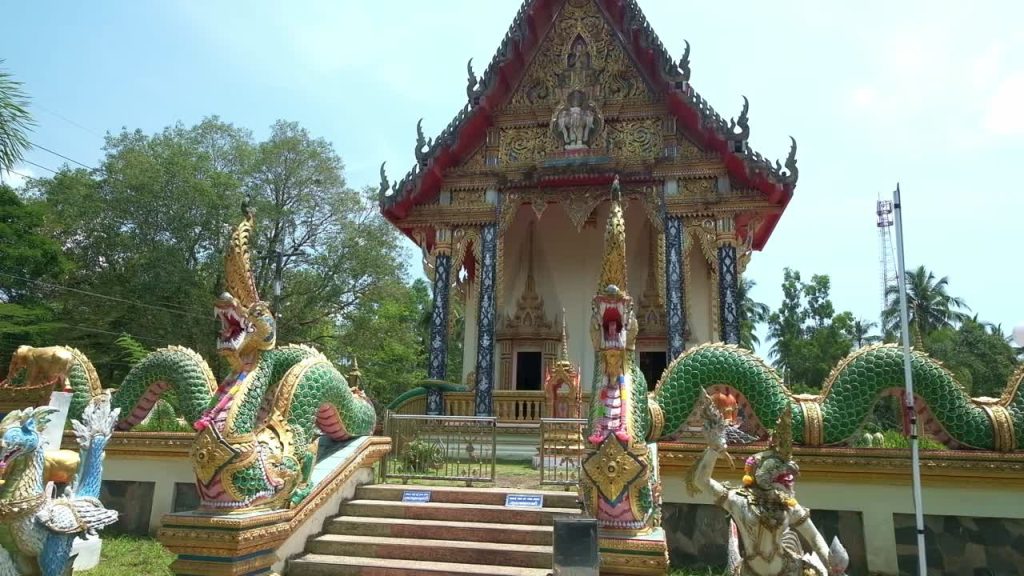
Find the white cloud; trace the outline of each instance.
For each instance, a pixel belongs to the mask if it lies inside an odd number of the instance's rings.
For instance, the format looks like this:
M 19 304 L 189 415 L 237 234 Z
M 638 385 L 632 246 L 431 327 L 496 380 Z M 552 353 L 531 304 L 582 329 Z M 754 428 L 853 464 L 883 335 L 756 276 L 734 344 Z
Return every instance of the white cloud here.
M 16 189 L 22 187 L 28 178 L 35 178 L 36 176 L 32 169 L 23 165 L 18 165 L 11 171 L 6 171 L 0 172 L 0 176 L 3 182 L 9 186 Z
M 1024 135 L 1024 109 L 1021 105 L 1024 100 L 1024 71 L 1018 71 L 1007 75 L 999 83 L 994 90 L 985 110 L 984 127 L 989 133 L 1000 136 L 1015 136 Z
M 851 101 L 854 106 L 859 109 L 870 109 L 878 100 L 878 91 L 874 87 L 868 86 L 862 86 L 855 89 L 851 95 Z

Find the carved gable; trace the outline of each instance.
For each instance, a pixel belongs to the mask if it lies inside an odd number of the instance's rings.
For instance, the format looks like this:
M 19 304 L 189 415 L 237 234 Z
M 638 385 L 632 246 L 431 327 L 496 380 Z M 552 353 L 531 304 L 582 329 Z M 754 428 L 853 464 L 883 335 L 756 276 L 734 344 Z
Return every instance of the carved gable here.
M 561 99 L 568 97 L 574 89 L 583 91 L 596 100 L 603 102 L 630 100 L 646 100 L 649 95 L 648 88 L 629 57 L 616 38 L 600 9 L 593 0 L 566 0 L 561 10 L 508 104 L 508 111 L 524 108 L 548 107 L 552 110 L 566 103 Z
M 566 0 L 507 103 L 498 113 L 499 139 L 497 162 L 502 167 L 514 169 L 531 165 L 549 167 L 569 164 L 601 164 L 609 159 L 651 161 L 662 153 L 666 113 L 656 100 L 594 0 Z

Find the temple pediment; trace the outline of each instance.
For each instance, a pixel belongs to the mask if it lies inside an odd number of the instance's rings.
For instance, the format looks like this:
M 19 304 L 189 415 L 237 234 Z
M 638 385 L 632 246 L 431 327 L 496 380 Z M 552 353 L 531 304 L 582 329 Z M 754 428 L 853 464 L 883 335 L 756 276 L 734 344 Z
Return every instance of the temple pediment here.
M 745 100 L 739 115 L 727 121 L 690 84 L 689 44 L 678 61 L 668 53 L 634 0 L 525 0 L 492 60 L 479 78 L 469 65 L 465 106 L 441 133 L 428 140 L 419 129 L 414 149 L 416 164 L 401 180 L 390 182 L 382 165 L 380 199 L 383 215 L 407 232 L 423 223 L 404 222 L 417 206 L 444 204 L 442 192 L 526 189 L 608 184 L 616 173 L 625 185 L 650 183 L 676 178 L 724 178 L 728 189 L 752 191 L 766 205 L 749 208 L 766 214 L 751 232 L 753 249 L 761 249 L 793 194 L 797 177 L 795 144 L 784 164 L 767 160 L 749 147 L 748 104 Z

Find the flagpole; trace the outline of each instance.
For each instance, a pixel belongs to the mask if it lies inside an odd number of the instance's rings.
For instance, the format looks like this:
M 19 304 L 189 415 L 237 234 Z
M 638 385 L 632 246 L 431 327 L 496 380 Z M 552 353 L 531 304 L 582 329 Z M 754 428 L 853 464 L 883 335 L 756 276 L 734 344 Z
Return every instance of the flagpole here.
M 927 576 L 927 569 L 921 488 L 919 451 L 918 425 L 915 407 L 915 398 L 913 386 L 910 341 L 909 322 L 907 304 L 902 223 L 902 214 L 899 183 L 893 194 L 897 248 L 898 277 L 904 361 L 905 387 L 905 404 L 906 416 L 910 423 L 910 433 L 912 460 L 913 490 L 917 538 L 917 546 L 919 565 L 919 576 Z

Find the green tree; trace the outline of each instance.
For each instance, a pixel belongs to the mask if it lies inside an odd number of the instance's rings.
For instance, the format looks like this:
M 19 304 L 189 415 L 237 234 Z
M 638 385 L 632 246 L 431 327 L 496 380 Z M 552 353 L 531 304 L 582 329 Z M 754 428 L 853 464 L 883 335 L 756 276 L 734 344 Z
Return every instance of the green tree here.
M 27 133 L 34 124 L 30 114 L 27 109 L 27 97 L 23 91 L 21 82 L 15 81 L 9 73 L 0 69 L 0 173 L 9 170 L 21 159 L 24 152 L 30 145 Z
M 751 293 L 756 284 L 755 280 L 745 277 L 741 277 L 738 287 L 738 298 L 741 303 L 739 311 L 740 331 L 740 346 L 749 350 L 753 350 L 755 346 L 759 345 L 760 341 L 756 334 L 757 327 L 769 320 L 771 310 L 768 306 L 753 299 Z
M 948 295 L 948 277 L 936 278 L 933 272 L 929 271 L 922 265 L 915 269 L 906 273 L 906 282 L 908 321 L 912 338 L 919 347 L 924 347 L 926 337 L 933 331 L 940 328 L 951 327 L 967 318 L 966 314 L 961 310 L 971 310 L 961 298 Z M 882 315 L 885 331 L 889 334 L 898 335 L 901 331 L 900 296 L 898 284 L 887 286 L 885 296 L 888 304 Z
M 426 377 L 427 339 L 421 328 L 422 316 L 431 308 L 430 287 L 422 280 L 417 280 L 410 285 L 400 282 L 390 282 L 377 287 L 375 297 L 362 299 L 356 305 L 338 339 L 338 347 L 346 357 L 358 359 L 366 391 L 381 407 Z
M 49 286 L 67 271 L 69 263 L 63 255 L 59 244 L 46 236 L 44 229 L 44 209 L 39 203 L 23 201 L 9 186 L 0 184 L 0 357 L 7 356 L 22 344 L 37 345 L 45 342 L 46 337 L 60 326 L 54 322 L 53 310 L 48 306 L 47 296 L 52 292 Z
M 878 327 L 878 323 L 862 319 L 857 319 L 852 322 L 848 335 L 857 349 L 882 341 L 882 337 L 871 333 L 873 329 Z
M 774 361 L 775 366 L 783 372 L 787 384 L 796 389 L 819 389 L 834 366 L 851 351 L 853 343 L 849 335 L 855 321 L 850 312 L 836 313 L 830 298 L 830 278 L 826 275 L 814 275 L 808 283 L 802 282 L 799 272 L 787 268 L 784 272 L 783 290 L 784 298 L 780 308 L 768 317 L 769 336 L 774 340 L 769 355 Z
M 998 397 L 1001 393 L 1018 364 L 1015 351 L 1000 331 L 992 329 L 991 325 L 980 321 L 975 318 L 966 318 L 957 328 L 945 327 L 935 330 L 928 335 L 925 342 L 930 354 L 941 361 L 957 378 L 972 395 Z
M 313 343 L 334 358 L 351 356 L 341 346 L 341 336 L 360 315 L 359 306 L 371 306 L 391 297 L 390 286 L 403 283 L 404 260 L 393 256 L 400 252 L 400 234 L 381 217 L 368 192 L 346 187 L 340 160 L 327 143 L 292 123 L 277 122 L 266 141 L 256 142 L 249 131 L 211 117 L 194 126 L 175 125 L 155 134 L 126 130 L 107 138 L 106 156 L 96 172 L 64 170 L 51 178 L 33 180 L 30 192 L 48 207 L 46 228 L 76 266 L 65 282 L 76 290 L 61 290 L 53 302 L 67 328 L 59 333 L 59 341 L 80 347 L 97 365 L 105 382 L 117 383 L 130 366 L 112 339 L 126 332 L 148 347 L 176 344 L 192 347 L 213 362 L 216 324 L 209 313 L 214 299 L 223 289 L 223 252 L 229 229 L 240 221 L 242 200 L 248 195 L 256 212 L 256 236 L 252 250 L 260 297 L 272 301 L 275 258 L 267 258 L 275 251 L 304 253 L 284 261 L 278 342 Z M 364 342 L 381 344 L 376 331 L 363 333 Z

